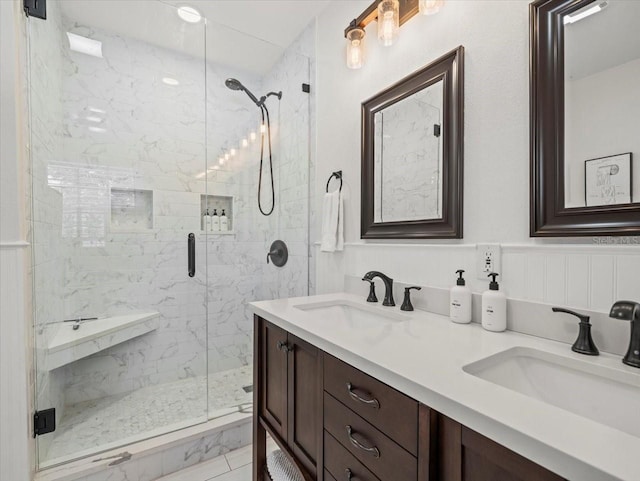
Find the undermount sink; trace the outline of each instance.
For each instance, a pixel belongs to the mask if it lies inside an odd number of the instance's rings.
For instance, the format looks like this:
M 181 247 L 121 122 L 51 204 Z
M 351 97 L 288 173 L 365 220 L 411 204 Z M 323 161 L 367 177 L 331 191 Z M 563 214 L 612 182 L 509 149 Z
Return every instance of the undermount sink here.
M 391 324 L 408 320 L 408 316 L 392 311 L 391 308 L 361 305 L 355 302 L 347 300 L 338 300 L 334 301 L 329 301 L 296 305 L 295 308 L 320 315 L 324 319 L 338 321 L 351 328 L 361 328 L 385 326 Z M 389 312 L 384 312 L 387 308 Z
M 550 353 L 536 349 L 517 347 L 499 353 L 463 367 L 464 371 L 475 376 L 589 419 L 640 438 L 640 375 L 620 369 L 616 369 Z

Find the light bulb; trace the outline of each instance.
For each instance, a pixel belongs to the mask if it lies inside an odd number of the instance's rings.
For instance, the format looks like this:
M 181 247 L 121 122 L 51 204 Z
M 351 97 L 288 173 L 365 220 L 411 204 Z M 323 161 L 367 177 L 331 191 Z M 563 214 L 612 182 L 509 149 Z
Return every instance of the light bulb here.
M 399 0 L 382 0 L 378 6 L 378 38 L 380 43 L 384 46 L 391 46 L 398 37 L 399 29 Z
M 242 146 L 243 148 L 248 146 L 248 141 L 245 137 L 243 140 L 242 138 Z
M 257 136 L 256 132 L 252 131 L 250 134 L 250 138 L 251 142 L 254 142 L 256 140 Z
M 419 0 L 419 12 L 423 15 L 433 15 L 439 12 L 441 8 L 442 8 L 444 4 L 444 0 Z
M 364 62 L 364 43 L 365 31 L 360 28 L 354 28 L 349 30 L 347 34 L 347 67 L 351 69 L 358 69 L 362 67 Z

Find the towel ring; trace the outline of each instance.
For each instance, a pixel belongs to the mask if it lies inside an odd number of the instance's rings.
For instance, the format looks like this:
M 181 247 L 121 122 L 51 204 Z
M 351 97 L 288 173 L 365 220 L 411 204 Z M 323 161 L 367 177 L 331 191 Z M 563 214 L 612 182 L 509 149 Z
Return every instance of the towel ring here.
M 327 182 L 326 189 L 327 194 L 329 191 L 329 186 L 331 181 L 334 177 L 339 180 L 340 180 L 340 185 L 339 189 L 340 193 L 343 185 L 342 171 L 337 171 L 332 173 Z

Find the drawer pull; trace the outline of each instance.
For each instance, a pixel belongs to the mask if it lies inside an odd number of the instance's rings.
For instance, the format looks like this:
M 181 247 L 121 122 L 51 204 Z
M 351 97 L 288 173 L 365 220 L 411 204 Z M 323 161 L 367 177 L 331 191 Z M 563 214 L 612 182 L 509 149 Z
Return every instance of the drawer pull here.
M 278 349 L 285 352 L 289 352 L 293 350 L 292 349 L 285 341 L 278 341 L 277 346 Z
M 348 467 L 345 471 L 346 476 L 347 480 L 347 481 L 351 481 L 353 477 L 353 473 L 352 472 Z
M 354 437 L 354 432 L 351 426 L 347 424 L 346 428 L 349 439 L 352 445 L 353 445 L 357 448 L 362 450 L 370 454 L 376 458 L 380 458 L 380 452 L 378 448 L 374 446 L 370 447 L 364 445 L 360 442 Z
M 353 385 L 349 382 L 347 385 L 347 389 L 350 396 L 353 399 L 376 409 L 380 409 L 380 404 L 378 400 L 372 397 L 368 399 L 363 398 L 356 394 L 353 389 Z

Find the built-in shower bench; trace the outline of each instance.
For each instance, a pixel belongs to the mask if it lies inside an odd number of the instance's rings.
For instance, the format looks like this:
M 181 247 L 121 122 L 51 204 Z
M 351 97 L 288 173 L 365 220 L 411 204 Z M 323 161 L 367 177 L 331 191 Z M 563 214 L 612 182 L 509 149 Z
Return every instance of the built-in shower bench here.
M 49 371 L 73 362 L 126 341 L 153 331 L 157 328 L 158 311 L 146 312 L 108 317 L 82 323 L 79 329 L 74 330 L 72 323 L 64 324 L 59 330 L 48 347 L 46 359 L 46 366 Z

